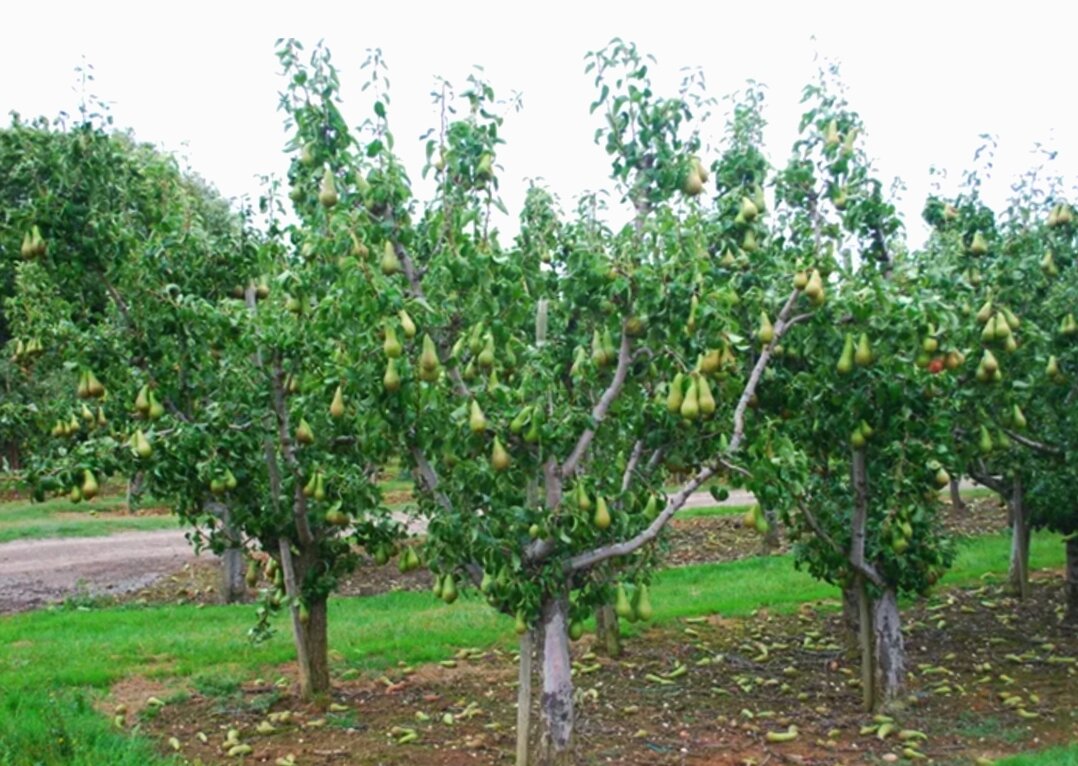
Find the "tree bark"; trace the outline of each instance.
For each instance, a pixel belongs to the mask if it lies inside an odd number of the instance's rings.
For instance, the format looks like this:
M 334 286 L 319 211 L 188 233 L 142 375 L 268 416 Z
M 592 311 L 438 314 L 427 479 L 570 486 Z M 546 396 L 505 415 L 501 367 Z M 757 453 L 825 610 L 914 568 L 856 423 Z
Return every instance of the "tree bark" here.
M 305 601 L 306 619 L 303 614 L 300 585 L 304 580 L 308 564 L 302 556 L 294 557 L 291 552 L 290 541 L 286 538 L 282 538 L 279 545 L 281 556 L 281 566 L 284 573 L 286 594 L 289 598 L 299 674 L 300 696 L 305 699 L 327 693 L 330 689 L 327 631 L 327 596 Z
M 1067 624 L 1078 627 L 1078 537 L 1072 537 L 1066 541 L 1065 613 L 1064 619 Z
M 243 550 L 240 546 L 241 538 L 231 523 L 230 508 L 226 505 L 222 505 L 221 517 L 223 530 L 232 544 L 222 554 L 221 596 L 224 603 L 240 603 L 247 600 L 247 589 L 245 580 L 244 559 Z
M 568 630 L 568 598 L 562 594 L 546 601 L 543 606 L 540 627 L 542 634 L 542 694 L 540 704 L 540 715 L 541 727 L 535 762 L 536 766 L 567 766 L 572 763 L 572 740 L 574 721 L 573 696 Z
M 861 621 L 859 616 L 860 600 L 859 589 L 856 582 L 842 587 L 842 623 L 845 629 L 844 639 L 848 647 L 855 649 L 858 645 L 858 639 Z
M 1009 502 L 1012 528 L 1012 541 L 1009 574 L 1009 584 L 1014 596 L 1024 599 L 1029 596 L 1029 553 L 1031 532 L 1028 523 L 1027 510 L 1024 503 L 1024 493 L 1021 477 L 1014 477 L 1011 497 Z
M 864 711 L 870 712 L 874 710 L 878 701 L 876 686 L 875 638 L 872 622 L 873 605 L 864 576 L 857 573 L 855 588 L 857 607 L 858 634 L 861 657 L 861 680 Z
M 874 649 L 877 678 L 874 686 L 876 695 L 875 706 L 891 701 L 900 693 L 905 681 L 905 653 L 904 642 L 901 630 L 901 619 L 895 590 L 889 588 L 874 602 L 872 619 L 875 638 Z
M 961 512 L 966 510 L 966 506 L 960 494 L 960 480 L 956 477 L 951 477 L 950 484 L 950 497 L 953 509 L 957 512 Z
M 768 524 L 768 533 L 763 537 L 762 546 L 764 555 L 768 555 L 772 552 L 778 550 L 781 544 L 781 539 L 778 514 L 772 509 L 768 509 L 763 512 Z
M 532 665 L 534 650 L 533 631 L 529 629 L 519 636 L 519 669 L 517 703 L 517 733 L 516 766 L 528 766 L 529 760 L 529 742 L 532 695 Z
M 613 606 L 608 603 L 596 609 L 596 632 L 597 636 L 596 651 L 609 657 L 616 658 L 621 655 L 622 649 L 619 620 Z

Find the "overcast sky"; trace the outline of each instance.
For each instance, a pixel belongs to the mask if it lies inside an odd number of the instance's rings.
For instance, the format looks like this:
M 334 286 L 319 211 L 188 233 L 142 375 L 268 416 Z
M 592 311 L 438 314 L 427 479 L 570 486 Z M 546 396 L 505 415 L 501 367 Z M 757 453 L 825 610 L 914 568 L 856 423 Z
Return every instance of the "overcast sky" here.
M 257 195 L 259 175 L 284 172 L 282 115 L 276 110 L 281 81 L 273 47 L 278 36 L 296 36 L 310 48 L 324 38 L 341 72 L 346 117 L 355 125 L 368 114 L 359 66 L 368 47 L 381 47 L 390 66 L 393 102 L 390 116 L 401 154 L 417 179 L 423 158 L 419 135 L 438 121 L 430 96 L 437 74 L 461 85 L 474 64 L 482 65 L 499 95 L 522 92 L 524 111 L 508 115 L 503 133 L 509 144 L 499 152 L 504 197 L 512 212 L 519 208 L 526 178 L 542 178 L 569 208 L 576 194 L 606 185 L 608 158 L 591 140 L 598 121 L 587 113 L 594 87 L 583 71 L 583 56 L 618 35 L 659 58 L 654 78 L 661 91 L 673 95 L 683 66 L 701 66 L 713 96 L 722 97 L 751 78 L 767 84 L 768 151 L 773 163 L 784 163 L 795 135 L 801 88 L 815 76 L 818 54 L 840 63 L 851 103 L 867 124 L 866 146 L 884 180 L 901 177 L 907 187 L 901 206 L 915 239 L 920 239 L 919 211 L 930 186 L 929 166 L 946 169 L 955 183 L 987 131 L 999 139 L 994 182 L 986 191 L 991 200 L 1002 201 L 1014 176 L 1030 165 L 1035 142 L 1046 142 L 1060 151 L 1059 172 L 1078 179 L 1078 101 L 1075 97 L 1075 3 L 819 2 L 658 3 L 530 2 L 249 3 L 245 2 L 124 3 L 99 1 L 19 3 L 5 9 L 5 42 L 0 51 L 0 114 L 51 115 L 78 107 L 75 69 L 84 59 L 95 67 L 94 93 L 109 102 L 117 125 L 132 128 L 138 138 L 180 153 L 226 196 Z M 721 115 L 717 115 L 709 135 L 721 135 Z

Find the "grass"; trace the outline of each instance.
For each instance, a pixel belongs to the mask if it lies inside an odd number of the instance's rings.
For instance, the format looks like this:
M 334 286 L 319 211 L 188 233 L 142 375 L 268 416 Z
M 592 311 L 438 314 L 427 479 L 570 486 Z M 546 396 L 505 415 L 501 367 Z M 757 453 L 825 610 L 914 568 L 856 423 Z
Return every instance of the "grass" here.
M 244 637 L 254 618 L 251 606 L 129 606 L 96 610 L 52 609 L 0 618 L 0 731 L 0 766 L 107 763 L 158 766 L 172 762 L 152 757 L 144 740 L 119 735 L 91 707 L 90 698 L 125 676 L 142 675 L 153 678 L 189 678 L 194 689 L 226 699 L 242 680 L 277 673 L 275 667 L 294 658 L 286 623 L 281 619 L 279 632 L 264 644 L 252 645 Z M 514 645 L 510 619 L 496 614 L 477 598 L 466 596 L 450 608 L 425 593 L 395 592 L 367 598 L 332 599 L 330 605 L 330 641 L 335 670 L 380 671 L 400 661 L 415 665 L 444 659 L 461 647 Z M 838 599 L 837 589 L 793 568 L 789 555 L 670 569 L 660 573 L 651 592 L 657 623 L 710 613 L 741 617 L 762 608 L 787 613 L 805 602 Z M 1007 561 L 1008 537 L 995 534 L 966 542 L 946 583 L 953 585 L 975 582 Z M 1058 536 L 1035 536 L 1030 554 L 1035 568 L 1059 567 L 1064 559 Z M 1010 766 L 1038 766 L 1072 761 L 1020 760 Z M 641 631 L 640 626 L 628 626 L 630 634 Z
M 996 766 L 1078 766 L 1078 743 L 1036 752 L 1031 752 L 1009 757 L 996 762 Z
M 142 737 L 130 735 L 111 726 L 110 721 L 94 710 L 90 695 L 83 691 L 71 690 L 55 693 L 44 690 L 21 690 L 17 693 L 9 690 L 0 694 L 0 766 L 130 766 L 164 766 L 179 763 L 175 758 L 163 758 L 155 753 L 154 743 Z
M 170 514 L 142 516 L 91 516 L 91 511 L 102 513 L 122 510 L 125 506 L 123 498 L 114 496 L 96 499 L 91 503 L 74 504 L 65 499 L 54 499 L 39 503 L 20 501 L 0 504 L 0 543 L 28 539 L 105 536 L 120 532 L 160 530 L 179 527 L 177 519 Z

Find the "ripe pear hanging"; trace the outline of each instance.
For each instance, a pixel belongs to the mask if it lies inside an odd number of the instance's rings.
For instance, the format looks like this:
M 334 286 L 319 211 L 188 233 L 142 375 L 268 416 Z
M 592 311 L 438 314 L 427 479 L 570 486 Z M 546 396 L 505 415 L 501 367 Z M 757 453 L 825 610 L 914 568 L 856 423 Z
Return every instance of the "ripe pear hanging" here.
M 868 338 L 866 333 L 861 333 L 856 350 L 854 354 L 854 361 L 859 366 L 867 366 L 871 364 L 873 360 L 873 355 L 870 347 Z
M 394 245 L 390 240 L 385 240 L 383 247 L 383 254 L 380 263 L 380 268 L 383 274 L 387 276 L 393 276 L 401 271 L 401 264 Z
M 976 256 L 982 256 L 988 253 L 988 244 L 986 239 L 982 232 L 976 231 L 972 239 L 969 249 L 970 254 Z
M 615 611 L 618 617 L 631 621 L 636 617 L 623 584 L 619 583 L 616 588 L 615 607 Z
M 398 314 L 405 337 L 410 340 L 414 338 L 417 333 L 417 328 L 414 322 L 406 310 L 401 309 Z
M 697 419 L 700 411 L 698 399 L 698 387 L 697 382 L 698 376 L 695 375 L 690 377 L 688 388 L 685 395 L 679 411 L 681 416 L 687 420 L 691 421 Z
M 98 494 L 99 486 L 92 472 L 88 469 L 84 469 L 83 476 L 83 482 L 80 489 L 82 497 L 87 500 L 91 500 Z
M 843 348 L 835 370 L 841 375 L 846 375 L 852 372 L 854 364 L 854 343 L 852 334 L 846 333 Z
M 391 359 L 397 359 L 403 354 L 403 347 L 397 337 L 395 328 L 391 325 L 387 323 L 384 329 L 384 338 L 383 349 L 387 357 Z
M 469 425 L 470 430 L 475 434 L 483 433 L 486 429 L 487 425 L 486 417 L 477 401 L 473 399 L 470 406 Z
M 601 530 L 605 530 L 610 527 L 612 520 L 605 498 L 601 495 L 598 495 L 596 501 L 593 522 L 596 527 Z
M 509 455 L 497 436 L 495 436 L 493 446 L 491 457 L 491 466 L 497 472 L 505 472 L 510 466 L 511 460 Z
M 312 429 L 305 419 L 301 417 L 300 421 L 295 433 L 296 441 L 301 444 L 308 445 L 314 443 L 314 434 Z
M 706 417 L 713 415 L 717 407 L 716 402 L 712 393 L 707 379 L 703 376 L 699 376 L 697 380 L 697 398 L 700 413 Z
M 333 174 L 327 166 L 324 172 L 321 186 L 318 197 L 320 204 L 326 208 L 331 208 L 338 203 L 339 199 Z
M 757 338 L 764 347 L 774 339 L 774 328 L 766 312 L 761 311 L 759 326 L 757 332 Z
M 384 388 L 389 392 L 395 392 L 400 389 L 401 379 L 397 367 L 397 360 L 390 357 L 387 361 L 387 366 L 384 374 L 383 381 Z
M 330 415 L 334 418 L 341 418 L 345 413 L 345 407 L 342 386 L 338 384 L 330 406 Z
M 684 395 L 683 391 L 684 387 L 684 375 L 681 373 L 677 373 L 670 385 L 670 389 L 667 398 L 667 408 L 670 413 L 675 415 L 679 414 L 683 403 Z

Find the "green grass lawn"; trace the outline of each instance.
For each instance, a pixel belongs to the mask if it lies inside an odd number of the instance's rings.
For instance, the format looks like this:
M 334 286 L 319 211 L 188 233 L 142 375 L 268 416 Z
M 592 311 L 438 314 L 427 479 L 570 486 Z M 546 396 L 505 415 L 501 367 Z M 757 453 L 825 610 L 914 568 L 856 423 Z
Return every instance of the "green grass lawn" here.
M 996 766 L 1078 766 L 1078 744 L 1071 744 L 1066 746 L 1012 756 L 996 762 Z
M 64 537 L 88 537 L 109 535 L 120 532 L 158 530 L 178 527 L 177 518 L 169 514 L 146 516 L 92 516 L 91 511 L 101 512 L 114 511 L 124 508 L 124 498 L 117 496 L 96 498 L 93 502 L 74 504 L 65 499 L 53 499 L 40 503 L 34 503 L 28 500 L 0 504 L 0 543 L 23 539 L 34 539 Z

